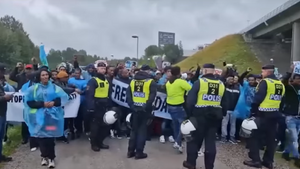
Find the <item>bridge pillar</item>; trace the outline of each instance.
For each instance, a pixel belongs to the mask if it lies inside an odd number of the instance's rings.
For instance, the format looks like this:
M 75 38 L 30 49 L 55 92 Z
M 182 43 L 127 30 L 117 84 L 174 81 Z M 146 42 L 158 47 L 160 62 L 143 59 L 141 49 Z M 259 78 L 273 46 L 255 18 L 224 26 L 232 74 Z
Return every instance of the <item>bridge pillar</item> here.
M 291 54 L 292 52 L 292 61 L 300 61 L 300 21 L 296 22 L 293 23 L 292 34 L 292 49 L 290 50 L 292 50 Z

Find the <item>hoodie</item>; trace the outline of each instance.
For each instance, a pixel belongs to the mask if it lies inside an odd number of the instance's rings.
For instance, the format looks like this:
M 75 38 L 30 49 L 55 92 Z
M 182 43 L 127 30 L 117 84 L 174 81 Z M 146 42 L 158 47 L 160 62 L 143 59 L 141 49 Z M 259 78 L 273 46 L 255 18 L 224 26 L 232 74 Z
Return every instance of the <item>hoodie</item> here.
M 152 105 L 155 100 L 157 92 L 157 85 L 155 81 L 153 79 L 150 85 L 150 90 L 149 97 L 144 108 L 147 112 L 150 111 L 151 113 L 152 109 Z M 140 71 L 136 73 L 134 77 L 134 80 L 141 80 L 152 79 L 150 75 L 148 73 L 141 71 Z M 128 103 L 131 109 L 134 109 L 134 103 L 132 97 L 132 93 L 130 85 L 129 85 L 128 89 L 127 87 L 126 95 Z

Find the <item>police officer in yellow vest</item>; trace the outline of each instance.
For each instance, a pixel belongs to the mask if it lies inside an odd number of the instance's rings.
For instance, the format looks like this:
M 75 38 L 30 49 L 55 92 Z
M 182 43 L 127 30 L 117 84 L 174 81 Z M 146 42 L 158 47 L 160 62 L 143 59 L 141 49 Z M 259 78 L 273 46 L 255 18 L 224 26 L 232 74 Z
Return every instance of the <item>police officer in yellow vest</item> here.
M 126 93 L 128 104 L 132 110 L 131 127 L 132 127 L 129 140 L 127 158 L 135 157 L 137 159 L 147 158 L 147 154 L 143 152 L 146 143 L 147 133 L 147 124 L 151 116 L 153 110 L 152 106 L 156 96 L 157 90 L 157 86 L 155 82 L 150 75 L 150 67 L 147 65 L 143 65 L 140 71 L 135 74 L 134 78 L 127 89 Z
M 206 169 L 213 169 L 216 153 L 216 143 L 215 145 L 217 129 L 220 127 L 220 122 L 222 119 L 224 113 L 222 107 L 223 107 L 226 112 L 226 97 L 224 96 L 225 88 L 223 82 L 219 80 L 214 76 L 215 66 L 212 64 L 203 64 L 203 76 L 193 84 L 192 88 L 189 92 L 187 98 L 187 106 L 188 110 L 187 115 L 196 119 L 197 123 L 196 131 L 192 132 L 192 140 L 187 141 L 187 159 L 183 163 L 183 167 L 190 169 L 196 169 L 196 160 L 198 156 L 198 152 L 202 145 L 203 141 L 205 145 L 204 160 Z
M 277 79 L 274 73 L 275 65 L 266 65 L 262 67 L 262 75 L 263 79 L 257 87 L 257 90 L 255 94 L 253 103 L 251 105 L 251 115 L 259 119 L 258 130 L 252 130 L 252 134 L 249 140 L 249 150 L 250 150 L 248 154 L 251 159 L 250 161 L 244 161 L 245 165 L 253 167 L 260 168 L 263 166 L 269 169 L 273 169 L 273 164 L 274 156 L 276 145 L 276 130 L 279 118 L 281 116 L 279 111 L 282 98 L 285 93 L 285 88 L 281 81 Z M 266 148 L 262 161 L 259 154 L 261 138 L 265 138 Z
M 89 80 L 88 85 L 87 83 L 86 95 L 87 109 L 91 116 L 91 129 L 90 137 L 91 149 L 94 151 L 100 151 L 100 149 L 108 149 L 109 147 L 110 146 L 104 144 L 103 142 L 109 131 L 109 126 L 104 123 L 103 121 L 103 117 L 106 112 L 107 108 L 111 105 L 111 100 L 109 99 L 111 91 L 109 89 L 109 84 L 106 78 L 105 77 L 106 67 L 105 63 L 100 62 L 97 66 L 97 72 L 96 76 Z

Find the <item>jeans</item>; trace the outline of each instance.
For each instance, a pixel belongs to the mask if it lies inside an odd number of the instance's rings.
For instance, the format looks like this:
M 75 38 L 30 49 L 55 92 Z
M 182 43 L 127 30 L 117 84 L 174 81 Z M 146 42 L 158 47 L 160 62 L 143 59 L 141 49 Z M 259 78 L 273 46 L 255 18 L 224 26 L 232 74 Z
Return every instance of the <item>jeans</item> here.
M 3 146 L 2 141 L 5 134 L 6 126 L 6 117 L 4 117 L 0 116 L 0 138 L 1 142 L 0 147 L 0 152 L 1 154 L 0 155 L 2 156 L 2 152 Z
M 172 119 L 173 125 L 173 132 L 174 138 L 176 142 L 180 147 L 182 143 L 182 135 L 180 131 L 180 127 L 181 123 L 185 120 L 186 116 L 186 114 L 184 108 L 181 106 L 172 106 L 168 105 L 168 112 L 170 115 Z
M 227 132 L 227 128 L 229 121 L 230 123 L 230 136 L 231 138 L 235 138 L 236 126 L 236 118 L 233 114 L 233 111 L 227 111 L 227 113 L 225 117 L 223 117 L 222 124 L 222 137 L 225 138 L 226 138 L 228 134 Z
M 171 127 L 172 121 L 168 119 L 164 119 L 161 125 L 162 134 L 160 134 L 166 137 L 170 136 L 171 134 L 172 136 L 172 125 Z
M 292 153 L 293 157 L 298 158 L 299 158 L 298 146 L 298 135 L 300 131 L 300 118 L 296 118 L 291 116 L 287 116 L 286 119 L 286 123 L 289 135 L 287 136 L 289 137 L 287 141 L 288 141 L 288 143 L 285 148 L 285 152 L 288 153 Z

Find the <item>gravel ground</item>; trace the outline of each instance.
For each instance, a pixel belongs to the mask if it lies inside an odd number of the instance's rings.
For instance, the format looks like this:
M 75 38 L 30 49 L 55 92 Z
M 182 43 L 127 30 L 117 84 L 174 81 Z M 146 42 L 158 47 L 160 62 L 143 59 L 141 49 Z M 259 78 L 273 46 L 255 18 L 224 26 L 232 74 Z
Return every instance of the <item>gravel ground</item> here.
M 183 169 L 182 162 L 185 158 L 185 154 L 181 155 L 176 153 L 176 152 L 172 147 L 172 143 L 161 144 L 155 139 L 147 143 L 145 152 L 148 153 L 149 157 L 143 160 L 126 159 L 127 146 L 128 140 L 126 139 L 119 140 L 115 139 L 107 139 L 106 141 L 110 146 L 110 150 L 103 150 L 97 153 L 90 150 L 90 146 L 87 139 L 81 139 L 72 142 L 69 144 L 58 143 L 56 149 L 57 158 L 56 159 L 57 168 L 62 169 L 72 168 L 73 169 Z M 215 169 L 249 169 L 241 163 L 246 159 L 247 152 L 241 145 L 223 144 L 218 144 L 218 153 L 215 165 Z M 40 166 L 40 151 L 30 152 L 28 145 L 22 145 L 13 156 L 14 161 L 6 164 L 2 169 L 35 169 L 46 168 Z M 198 166 L 197 169 L 204 169 L 203 161 L 203 157 L 199 157 L 197 162 Z M 286 164 L 276 164 L 276 169 L 289 169 Z
M 243 161 L 247 159 L 248 160 L 249 159 L 247 153 L 249 152 L 248 151 L 243 144 L 234 145 L 229 143 L 220 143 L 218 142 L 217 156 L 218 160 L 219 160 L 232 169 L 253 169 L 253 168 L 243 165 Z M 274 160 L 275 162 L 275 168 L 278 169 L 293 169 L 295 168 L 291 168 L 291 165 L 285 161 L 279 158 Z M 261 151 L 261 156 L 262 158 L 263 151 Z

